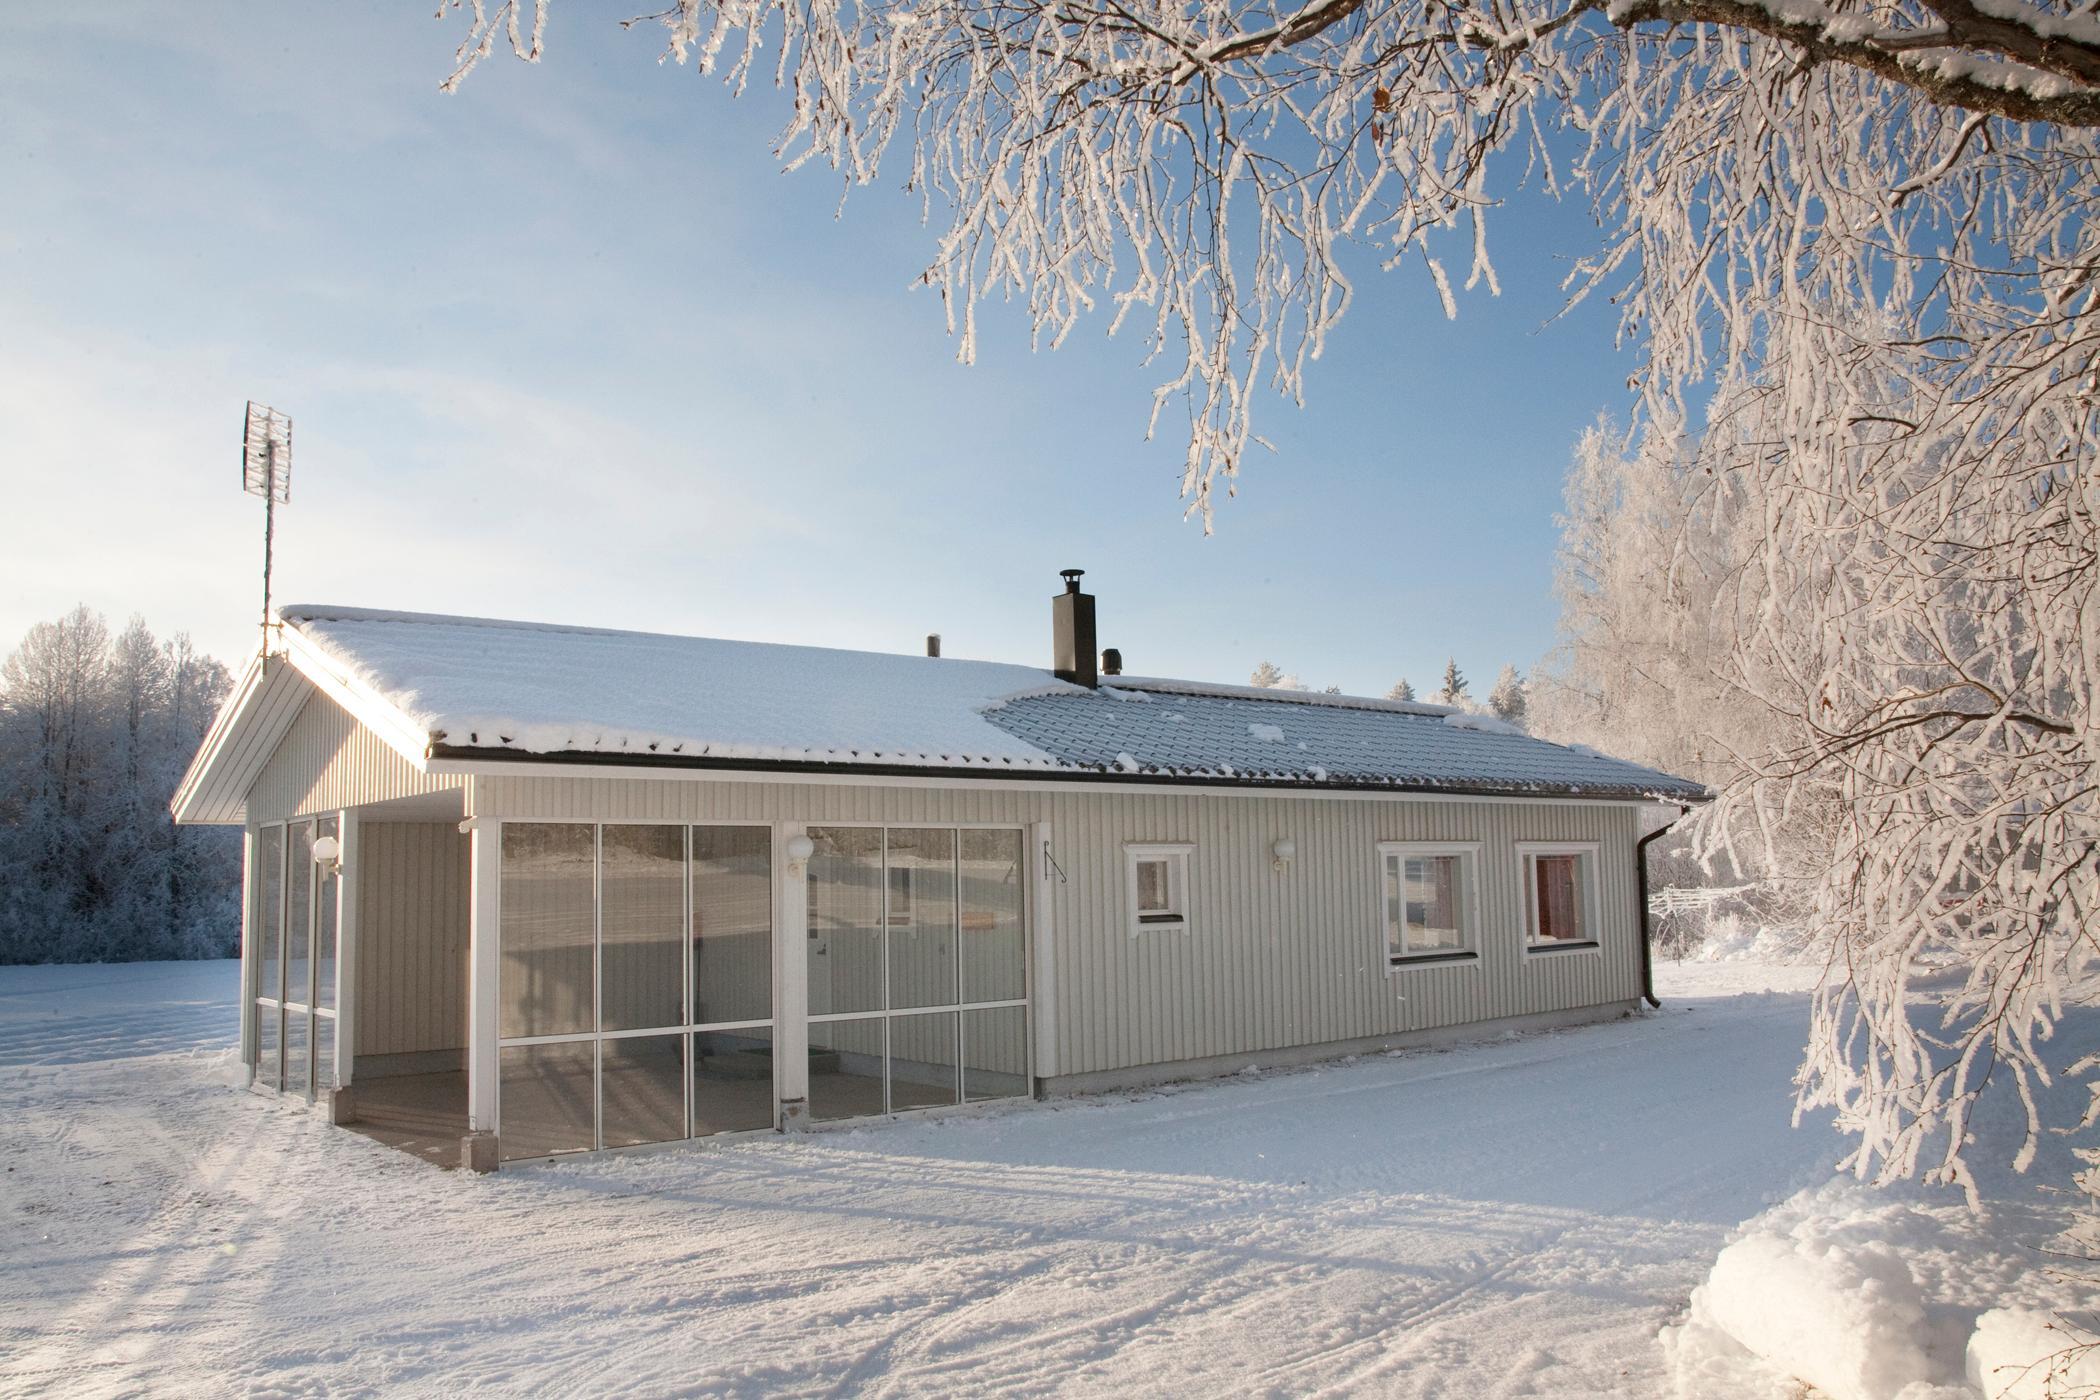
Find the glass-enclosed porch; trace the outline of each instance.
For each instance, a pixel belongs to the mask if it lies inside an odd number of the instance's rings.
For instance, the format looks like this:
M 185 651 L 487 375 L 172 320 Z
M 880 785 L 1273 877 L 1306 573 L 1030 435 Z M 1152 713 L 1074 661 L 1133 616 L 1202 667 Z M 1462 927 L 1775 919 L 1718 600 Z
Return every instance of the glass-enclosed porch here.
M 360 824 L 351 812 L 251 831 L 248 1048 L 258 1088 L 337 1102 L 340 1116 L 442 1142 L 449 1128 L 482 1136 L 504 1161 L 952 1106 L 1032 1091 L 1028 985 L 1031 885 L 1020 827 L 472 821 L 450 847 L 467 930 L 448 943 L 443 919 L 408 939 L 388 925 L 416 906 L 387 870 L 359 870 L 346 842 L 342 869 L 311 856 L 319 837 Z M 394 1055 L 357 1053 L 359 1021 L 457 1027 Z M 357 979 L 363 991 L 337 1006 L 337 942 L 353 963 L 358 943 L 395 950 Z

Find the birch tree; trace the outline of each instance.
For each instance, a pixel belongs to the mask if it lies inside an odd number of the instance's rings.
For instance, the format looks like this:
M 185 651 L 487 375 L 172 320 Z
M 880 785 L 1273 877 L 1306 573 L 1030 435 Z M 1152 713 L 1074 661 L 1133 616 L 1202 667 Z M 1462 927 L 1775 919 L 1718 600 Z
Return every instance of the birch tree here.
M 2049 1032 L 2093 951 L 2100 600 L 2096 595 L 2100 366 L 2100 18 L 2090 0 L 868 0 L 673 0 L 660 18 L 670 55 L 745 91 L 755 77 L 784 93 L 780 155 L 867 184 L 884 169 L 921 196 L 934 231 L 925 273 L 968 360 L 987 297 L 1018 301 L 1040 343 L 1056 346 L 1090 315 L 1142 337 L 1157 364 L 1153 428 L 1171 408 L 1186 424 L 1183 493 L 1206 522 L 1257 442 L 1252 415 L 1265 393 L 1301 402 L 1306 376 L 1372 265 L 1425 277 L 1451 315 L 1462 290 L 1497 289 L 1489 232 L 1498 200 L 1523 181 L 1591 204 L 1599 240 L 1568 281 L 1570 300 L 1608 294 L 1638 363 L 1629 385 L 1627 450 L 1683 483 L 1689 509 L 1739 511 L 1755 545 L 1715 597 L 1716 678 L 1770 718 L 1703 828 L 1714 849 L 1769 848 L 1804 809 L 1838 813 L 1825 868 L 1793 873 L 1823 920 L 1831 963 L 1800 1085 L 1803 1105 L 1831 1104 L 1856 1138 L 1855 1170 L 1963 1182 L 1966 1114 L 1993 1081 L 2027 1097 L 2051 1074 Z M 529 59 L 542 51 L 547 0 L 470 0 L 453 83 L 502 43 Z M 1959 970 L 1959 990 L 1921 1009 L 1917 975 L 1931 965 Z

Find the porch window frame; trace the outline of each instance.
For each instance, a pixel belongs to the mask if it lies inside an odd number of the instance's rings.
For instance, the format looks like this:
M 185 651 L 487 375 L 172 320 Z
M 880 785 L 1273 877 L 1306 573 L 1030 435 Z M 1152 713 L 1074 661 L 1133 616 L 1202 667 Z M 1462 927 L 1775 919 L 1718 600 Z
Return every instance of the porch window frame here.
M 670 1142 L 695 1142 L 695 1069 L 692 1042 L 695 1035 L 766 1028 L 775 1047 L 771 1122 L 768 1126 L 705 1135 L 706 1140 L 732 1139 L 780 1130 L 779 1061 L 780 990 L 777 958 L 770 955 L 772 1012 L 767 1018 L 705 1023 L 694 1022 L 693 837 L 694 828 L 735 828 L 768 832 L 768 938 L 779 940 L 779 870 L 774 867 L 774 822 L 747 820 L 705 820 L 653 817 L 539 817 L 491 819 L 498 847 L 498 877 L 492 909 L 497 931 L 497 973 L 500 999 L 502 924 L 501 833 L 504 828 L 530 825 L 585 826 L 592 828 L 592 1026 L 591 1030 L 495 1037 L 496 1091 L 491 1117 L 499 1141 L 502 1133 L 502 1051 L 545 1044 L 592 1044 L 592 1147 L 553 1154 L 554 1158 L 589 1152 L 637 1150 L 604 1145 L 603 1041 L 677 1036 L 681 1039 L 684 1132 Z M 603 1029 L 604 871 L 604 830 L 616 826 L 679 828 L 682 852 L 681 937 L 681 1024 L 610 1031 Z M 514 1158 L 510 1161 L 552 1160 L 548 1158 Z
M 968 1037 L 965 1013 L 1018 1007 L 1024 1011 L 1024 1082 L 1032 1087 L 1035 1081 L 1035 991 L 1034 955 L 1038 910 L 1030 874 L 1029 825 L 1021 821 L 826 820 L 805 821 L 800 829 L 871 829 L 883 832 L 881 888 L 884 902 L 878 925 L 883 933 L 880 981 L 884 1005 L 875 1009 L 803 1014 L 804 1030 L 815 1025 L 875 1019 L 882 1023 L 883 1109 L 870 1117 L 892 1118 L 901 1113 L 944 1113 L 968 1108 L 974 1104 L 1028 1097 L 1031 1092 L 1002 1099 L 968 1099 L 965 1075 Z M 1028 885 L 1021 902 L 1022 942 L 1022 993 L 1020 997 L 968 1002 L 961 1001 L 960 884 L 957 880 L 956 1003 L 890 1006 L 890 935 L 894 888 L 890 876 L 888 830 L 943 829 L 957 833 L 955 862 L 959 876 L 962 832 L 972 830 L 1016 833 L 1021 845 L 1016 877 Z M 950 1105 L 898 1108 L 893 1103 L 891 1022 L 896 1019 L 953 1013 L 956 1023 L 957 1103 Z M 866 1118 L 812 1120 L 819 1127 L 867 1120 Z M 810 937 L 806 898 L 802 938 Z M 804 956 L 799 944 L 795 956 Z
M 244 983 L 250 984 L 244 1007 L 248 1086 L 281 1097 L 294 1095 L 310 1104 L 325 1102 L 330 1092 L 345 1082 L 341 1058 L 343 873 L 338 870 L 323 878 L 317 861 L 310 861 L 303 926 L 308 983 L 303 1001 L 288 996 L 293 928 L 291 830 L 296 827 L 309 827 L 308 852 L 326 824 L 333 824 L 335 838 L 341 842 L 345 815 L 338 809 L 325 810 L 253 823 L 253 848 L 257 856 L 244 878 L 244 920 L 250 908 L 276 927 L 276 985 L 266 989 L 261 985 L 261 927 L 243 930 Z M 319 939 L 323 884 L 329 885 L 334 907 L 336 944 L 334 1004 L 322 1008 L 313 994 L 319 975 Z M 290 1088 L 284 1084 L 287 1024 L 293 1014 L 307 1017 L 306 1085 Z M 262 910 L 264 831 L 278 832 L 275 853 L 277 896 L 275 910 Z M 261 1016 L 265 1009 L 278 1018 L 274 1052 L 278 1061 L 270 1083 L 261 1083 Z M 315 1066 L 318 1039 L 328 1035 L 331 1082 L 321 1083 Z

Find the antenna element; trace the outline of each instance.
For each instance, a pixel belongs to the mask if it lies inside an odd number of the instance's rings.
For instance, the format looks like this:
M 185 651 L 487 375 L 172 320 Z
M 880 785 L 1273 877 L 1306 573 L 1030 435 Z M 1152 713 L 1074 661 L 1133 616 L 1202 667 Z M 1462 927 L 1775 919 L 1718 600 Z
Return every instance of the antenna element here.
M 248 400 L 246 407 L 243 448 L 243 481 L 245 493 L 263 497 L 265 504 L 262 631 L 264 656 L 268 654 L 270 623 L 270 600 L 275 506 L 288 503 L 291 462 L 292 419 L 273 409 Z

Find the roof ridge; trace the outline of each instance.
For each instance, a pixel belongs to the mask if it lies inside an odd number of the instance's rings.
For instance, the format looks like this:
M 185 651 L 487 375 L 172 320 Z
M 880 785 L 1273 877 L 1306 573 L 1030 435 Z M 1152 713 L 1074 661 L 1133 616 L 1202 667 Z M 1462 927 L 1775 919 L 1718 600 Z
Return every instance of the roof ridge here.
M 279 620 L 286 623 L 373 622 L 428 626 L 471 627 L 497 631 L 625 638 L 687 643 L 696 642 L 787 651 L 816 652 L 839 655 L 972 666 L 982 666 L 1040 673 L 1047 678 L 1045 685 L 1057 685 L 1050 670 L 1021 663 L 955 656 L 934 658 L 915 653 L 687 633 L 385 609 L 317 604 L 290 604 L 276 609 Z
M 1182 694 L 1338 709 L 1365 710 L 1434 718 L 1467 712 L 1456 707 L 1320 691 L 1279 690 L 1275 688 L 1159 677 L 1118 676 L 1101 678 L 1104 686 L 1112 683 L 1120 688 L 1163 694 Z

